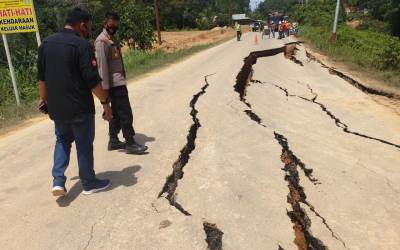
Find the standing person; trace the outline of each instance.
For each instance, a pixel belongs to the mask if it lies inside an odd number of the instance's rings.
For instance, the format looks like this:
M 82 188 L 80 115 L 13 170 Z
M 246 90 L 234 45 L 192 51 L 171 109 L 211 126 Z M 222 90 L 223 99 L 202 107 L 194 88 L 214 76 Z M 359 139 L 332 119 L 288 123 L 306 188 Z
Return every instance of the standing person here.
M 282 39 L 283 24 L 280 20 L 279 22 L 278 27 L 278 39 Z
M 269 29 L 268 25 L 263 25 L 261 36 L 261 39 L 264 40 L 264 36 L 268 36 L 269 34 Z
M 133 127 L 133 116 L 128 94 L 127 84 L 125 70 L 122 57 L 121 50 L 119 43 L 115 41 L 115 35 L 119 27 L 119 22 L 120 18 L 118 14 L 113 12 L 108 12 L 106 15 L 106 20 L 102 32 L 95 41 L 96 55 L 100 75 L 103 80 L 102 84 L 103 88 L 109 91 L 112 110 L 114 115 L 109 124 L 109 140 L 108 149 L 109 151 L 121 149 L 125 149 L 128 154 L 144 154 L 148 147 L 137 144 L 134 138 L 135 134 L 135 131 Z M 126 141 L 124 144 L 119 140 L 118 135 L 121 130 Z
M 296 37 L 298 34 L 298 24 L 299 23 L 295 22 L 293 24 L 293 33 Z
M 237 34 L 237 41 L 240 41 L 241 39 L 242 33 L 241 29 L 241 25 L 237 22 L 235 23 L 235 27 Z
M 286 21 L 285 26 L 285 31 L 286 37 L 289 37 L 290 35 L 290 31 L 291 33 L 292 26 L 290 22 Z
M 272 37 L 275 38 L 275 35 L 276 25 L 272 20 L 271 22 L 271 26 L 270 24 L 271 29 L 271 33 L 270 34 L 272 33 Z
M 70 160 L 71 145 L 75 140 L 79 170 L 79 174 L 83 188 L 83 194 L 91 194 L 108 188 L 111 184 L 109 180 L 101 180 L 96 178 L 94 168 L 93 145 L 95 134 L 95 109 L 92 92 L 101 101 L 104 110 L 103 119 L 112 120 L 112 112 L 109 102 L 108 93 L 104 91 L 101 85 L 102 80 L 98 73 L 92 47 L 86 39 L 91 31 L 91 16 L 85 11 L 77 7 L 68 13 L 65 28 L 59 32 L 45 39 L 38 51 L 38 84 L 40 95 L 40 104 L 39 109 L 44 113 L 48 113 L 55 124 L 56 143 L 54 154 L 54 163 L 52 171 L 53 179 L 53 187 L 52 192 L 54 196 L 64 196 L 67 191 L 65 187 L 66 181 L 65 173 Z

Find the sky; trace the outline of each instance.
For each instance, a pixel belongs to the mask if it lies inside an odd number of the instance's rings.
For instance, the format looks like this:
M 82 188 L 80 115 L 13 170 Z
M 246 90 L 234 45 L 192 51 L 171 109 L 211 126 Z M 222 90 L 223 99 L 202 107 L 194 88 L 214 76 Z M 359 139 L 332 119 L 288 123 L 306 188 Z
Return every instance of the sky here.
M 263 1 L 264 0 L 250 0 L 251 9 L 253 10 L 257 7 L 259 3 Z

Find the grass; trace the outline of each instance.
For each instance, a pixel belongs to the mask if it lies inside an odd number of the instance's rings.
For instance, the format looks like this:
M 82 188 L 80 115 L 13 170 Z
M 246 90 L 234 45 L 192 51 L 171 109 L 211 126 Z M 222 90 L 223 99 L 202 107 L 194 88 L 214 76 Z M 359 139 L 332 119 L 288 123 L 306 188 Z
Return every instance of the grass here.
M 165 52 L 162 50 L 157 50 L 152 52 L 136 50 L 130 50 L 124 57 L 124 62 L 126 69 L 128 78 L 132 79 L 156 69 L 164 67 L 181 60 L 186 58 L 196 53 L 216 45 L 217 44 L 209 44 L 207 45 L 199 45 L 169 53 Z
M 16 75 L 19 93 L 20 95 L 21 105 L 17 106 L 11 82 L 11 78 L 8 69 L 0 69 L 0 75 L 2 80 L 0 83 L 0 131 L 6 128 L 19 123 L 27 119 L 34 117 L 38 115 L 37 107 L 38 101 L 38 94 L 36 88 L 36 69 L 33 67 L 27 70 L 16 68 Z
M 0 71 L 1 78 L 0 87 L 1 94 L 0 99 L 0 133 L 3 132 L 11 126 L 16 125 L 27 119 L 35 117 L 39 115 L 37 108 L 37 99 L 38 99 L 35 82 L 36 76 L 35 69 L 33 68 L 27 71 L 21 70 L 17 75 L 22 103 L 19 107 L 16 106 L 10 79 L 8 71 L 5 69 Z M 124 61 L 128 79 L 130 80 L 157 69 L 167 66 L 184 59 L 194 54 L 227 41 L 229 39 L 226 39 L 216 43 L 205 45 L 199 45 L 177 51 L 170 53 L 165 52 L 161 50 L 151 51 L 152 52 L 146 51 L 132 50 L 128 51 L 124 57 Z
M 334 45 L 329 41 L 330 35 L 330 31 L 320 27 L 302 26 L 300 33 L 306 42 L 313 48 L 335 60 L 343 63 L 351 69 L 358 71 L 372 79 L 374 79 L 388 86 L 400 89 L 400 74 L 398 73 L 400 68 L 400 39 L 384 34 L 371 31 L 364 31 L 356 30 L 344 25 L 339 27 L 337 35 L 337 41 Z
M 36 100 L 34 101 L 28 101 L 22 102 L 20 106 L 18 106 L 15 104 L 9 104 L 0 106 L 0 135 L 1 133 L 2 132 L 6 132 L 6 130 L 12 126 L 17 125 L 25 120 L 33 118 L 39 115 L 39 113 L 37 109 L 38 101 Z

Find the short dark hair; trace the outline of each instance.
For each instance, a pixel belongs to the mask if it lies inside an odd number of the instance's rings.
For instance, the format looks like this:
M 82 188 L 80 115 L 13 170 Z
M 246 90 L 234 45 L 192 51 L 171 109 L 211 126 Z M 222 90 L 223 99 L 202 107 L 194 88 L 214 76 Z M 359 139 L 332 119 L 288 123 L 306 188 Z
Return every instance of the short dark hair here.
M 120 21 L 120 17 L 118 13 L 117 12 L 109 11 L 106 13 L 106 18 L 107 20 L 111 19 L 116 21 Z
M 92 20 L 92 16 L 86 11 L 78 7 L 75 8 L 68 12 L 67 17 L 65 23 L 69 25 L 74 25 L 84 22 L 82 23 L 86 23 Z

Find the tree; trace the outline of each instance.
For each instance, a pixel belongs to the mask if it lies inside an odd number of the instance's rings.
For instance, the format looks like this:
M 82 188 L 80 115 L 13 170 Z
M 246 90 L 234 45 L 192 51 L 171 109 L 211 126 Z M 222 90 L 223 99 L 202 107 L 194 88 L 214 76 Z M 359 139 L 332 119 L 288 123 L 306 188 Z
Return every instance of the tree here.
M 120 26 L 120 30 L 118 34 L 119 39 L 121 40 L 123 44 L 127 44 L 130 48 L 134 48 L 137 46 L 141 49 L 147 49 L 151 48 L 154 41 L 155 41 L 154 30 L 152 23 L 153 17 L 153 12 L 151 7 L 147 7 L 141 4 L 138 4 L 130 0 L 122 0 L 119 4 L 114 4 L 114 8 L 119 12 L 121 17 Z

